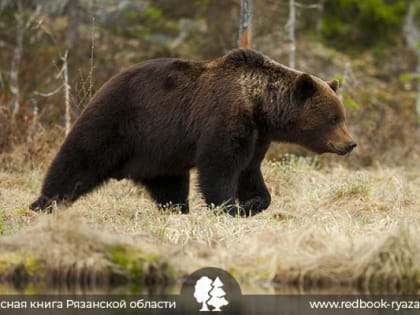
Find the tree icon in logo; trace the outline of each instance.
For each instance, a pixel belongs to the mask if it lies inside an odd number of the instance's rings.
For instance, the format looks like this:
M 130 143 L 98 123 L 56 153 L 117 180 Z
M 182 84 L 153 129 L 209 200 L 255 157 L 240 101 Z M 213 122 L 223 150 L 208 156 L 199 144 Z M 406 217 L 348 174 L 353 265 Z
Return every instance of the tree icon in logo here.
M 204 276 L 197 280 L 195 287 L 194 296 L 194 297 L 198 303 L 202 303 L 202 307 L 199 311 L 209 311 L 208 306 L 206 302 L 210 297 L 209 293 L 212 288 L 211 283 L 212 285 L 212 281 L 209 277 Z
M 226 293 L 222 288 L 224 285 L 218 276 L 213 282 L 209 277 L 203 276 L 195 283 L 194 297 L 198 303 L 202 303 L 201 311 L 210 311 L 208 305 L 215 307 L 212 311 L 221 311 L 221 307 L 230 304 L 225 298 Z
M 229 304 L 229 303 L 224 297 L 226 294 L 222 288 L 223 284 L 219 278 L 220 277 L 216 277 L 212 284 L 213 289 L 210 292 L 211 299 L 208 302 L 208 304 L 214 307 L 213 311 L 221 311 L 221 307 Z

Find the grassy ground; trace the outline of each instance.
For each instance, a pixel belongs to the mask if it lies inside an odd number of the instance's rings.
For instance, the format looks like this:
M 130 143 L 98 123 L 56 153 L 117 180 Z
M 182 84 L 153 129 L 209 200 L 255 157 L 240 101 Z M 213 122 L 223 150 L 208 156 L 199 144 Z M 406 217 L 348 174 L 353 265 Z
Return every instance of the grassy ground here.
M 143 283 L 179 279 L 201 267 L 216 266 L 231 272 L 245 286 L 251 285 L 250 293 L 256 292 L 255 283 L 264 285 L 274 283 L 280 286 L 292 286 L 306 290 L 318 286 L 351 287 L 370 292 L 417 292 L 420 285 L 420 168 L 417 164 L 404 168 L 379 167 L 355 171 L 338 166 L 320 168 L 313 161 L 292 158 L 286 163 L 265 163 L 263 169 L 267 184 L 272 195 L 272 203 L 268 211 L 251 218 L 235 218 L 207 210 L 192 183 L 191 214 L 160 213 L 143 189 L 127 181 L 111 181 L 67 208 L 60 205 L 51 215 L 33 213 L 26 207 L 38 194 L 45 169 L 17 173 L 0 170 L 0 274 L 5 279 L 16 279 L 23 275 L 30 279 L 47 278 L 49 282 L 76 281 L 87 284 L 100 282 L 104 277 L 112 282 L 122 280 Z

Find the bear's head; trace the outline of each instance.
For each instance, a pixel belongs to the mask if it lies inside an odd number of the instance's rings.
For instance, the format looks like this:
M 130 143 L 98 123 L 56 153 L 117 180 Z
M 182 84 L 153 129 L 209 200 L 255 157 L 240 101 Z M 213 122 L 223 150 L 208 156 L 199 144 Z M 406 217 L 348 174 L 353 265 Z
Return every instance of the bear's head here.
M 350 135 L 345 123 L 345 113 L 344 106 L 338 97 L 337 92 L 339 84 L 336 80 L 326 82 L 318 78 L 305 73 L 299 73 L 292 84 L 291 103 L 295 110 L 296 114 L 294 124 L 293 141 L 317 153 L 322 153 L 329 152 L 343 155 L 352 151 L 357 145 Z

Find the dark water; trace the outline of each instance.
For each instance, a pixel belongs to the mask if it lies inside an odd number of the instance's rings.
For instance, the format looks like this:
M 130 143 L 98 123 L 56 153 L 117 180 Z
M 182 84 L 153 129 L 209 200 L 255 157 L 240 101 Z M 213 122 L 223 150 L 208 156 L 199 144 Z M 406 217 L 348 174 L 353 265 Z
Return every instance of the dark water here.
M 52 287 L 45 283 L 41 282 L 30 282 L 24 285 L 17 286 L 10 283 L 0 282 L 0 295 L 17 294 L 31 295 L 42 294 L 65 294 L 88 295 L 123 295 L 127 294 L 150 295 L 176 295 L 180 293 L 181 289 L 181 283 L 177 283 L 161 287 L 157 287 L 125 286 L 112 287 L 108 286 L 86 288 L 78 286 L 72 286 Z M 289 295 L 298 294 L 365 294 L 370 292 L 364 292 L 351 287 L 336 287 L 314 288 L 306 288 L 291 286 L 272 285 L 271 283 L 258 283 L 250 284 L 240 284 L 242 294 L 260 294 L 264 295 L 281 294 Z

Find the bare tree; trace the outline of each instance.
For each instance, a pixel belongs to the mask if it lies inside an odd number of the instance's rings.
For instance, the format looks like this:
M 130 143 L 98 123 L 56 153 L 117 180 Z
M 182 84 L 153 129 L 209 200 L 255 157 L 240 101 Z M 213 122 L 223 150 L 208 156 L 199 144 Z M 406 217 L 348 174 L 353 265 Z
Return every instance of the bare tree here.
M 17 12 L 15 13 L 16 25 L 16 42 L 12 59 L 10 73 L 10 85 L 9 85 L 12 96 L 11 102 L 12 114 L 11 119 L 12 125 L 14 125 L 16 117 L 20 110 L 20 94 L 19 75 L 23 51 L 24 45 L 24 37 L 25 33 L 29 30 L 33 23 L 35 19 L 39 16 L 41 9 L 40 5 L 37 6 L 35 11 L 26 19 L 24 9 L 21 1 L 16 1 L 17 8 Z
M 354 80 L 354 76 L 352 71 L 351 66 L 349 62 L 346 62 L 345 65 L 340 90 L 339 88 L 338 96 L 341 102 L 342 101 L 343 103 L 344 98 L 344 94 L 346 93 L 350 86 L 352 81 Z
M 410 6 L 406 17 L 404 29 L 404 34 L 409 47 L 414 50 L 417 56 L 416 76 L 417 82 L 417 99 L 416 104 L 417 122 L 418 126 L 420 123 L 420 27 L 415 23 L 414 19 L 416 4 L 412 3 Z
M 240 19 L 238 46 L 241 48 L 251 48 L 252 38 L 252 28 L 253 6 L 253 0 L 241 0 Z
M 23 49 L 23 40 L 25 31 L 24 20 L 24 15 L 22 6 L 20 0 L 18 3 L 18 9 L 15 15 L 16 23 L 16 43 L 11 64 L 10 75 L 10 91 L 12 95 L 11 103 L 12 109 L 12 117 L 11 115 L 12 125 L 16 124 L 15 123 L 16 116 L 20 109 L 20 93 L 19 78 L 20 66 L 22 57 Z
M 34 140 L 38 122 L 38 118 L 39 110 L 38 104 L 35 98 L 31 98 L 30 101 L 33 111 L 33 115 L 31 124 L 29 128 L 29 130 L 27 138 L 27 146 L 28 144 L 27 151 L 27 157 L 29 157 L 33 150 Z
M 288 32 L 288 39 L 290 44 L 289 61 L 289 65 L 291 68 L 295 68 L 296 64 L 295 59 L 296 61 L 296 39 L 295 37 L 296 19 L 295 0 L 289 0 L 289 18 L 286 28 L 287 26 Z
M 61 60 L 62 60 L 63 64 L 59 72 L 56 76 L 56 78 L 62 77 L 63 83 L 59 86 L 54 91 L 45 93 L 36 91 L 33 94 L 44 97 L 49 97 L 63 90 L 64 94 L 65 106 L 65 114 L 64 118 L 65 122 L 65 135 L 68 135 L 71 125 L 71 112 L 70 97 L 70 93 L 71 87 L 69 83 L 68 70 L 68 50 L 66 50 L 63 56 L 60 56 Z
M 80 7 L 79 0 L 72 0 L 67 2 L 66 8 L 65 10 L 67 14 L 66 42 L 68 49 L 75 47 L 74 46 L 79 40 L 80 36 L 79 32 L 80 16 L 80 11 L 81 13 Z
M 286 27 L 288 34 L 288 40 L 290 44 L 289 61 L 289 65 L 292 69 L 296 67 L 296 35 L 295 37 L 296 29 L 296 7 L 312 9 L 313 8 L 321 9 L 323 7 L 319 4 L 309 4 L 307 5 L 299 3 L 294 0 L 289 0 L 289 19 L 286 25 Z

